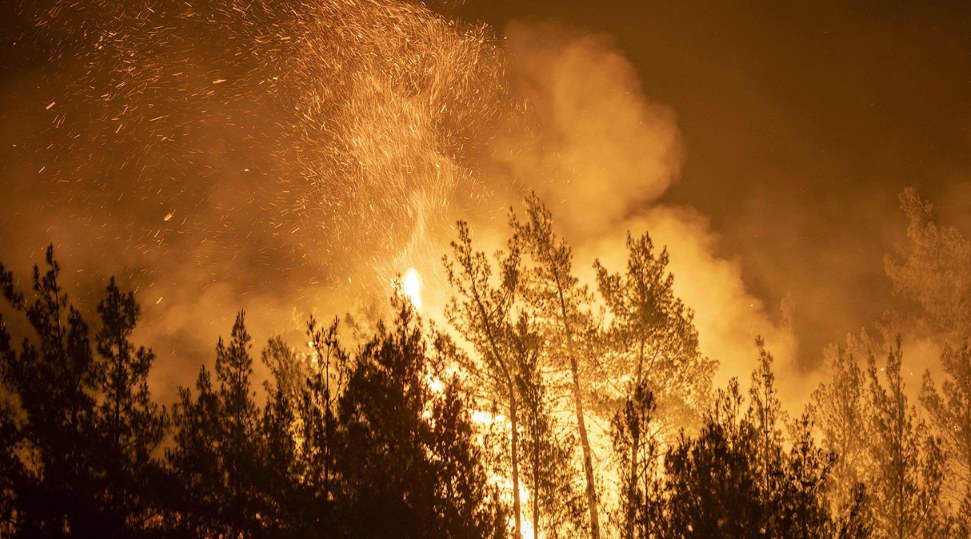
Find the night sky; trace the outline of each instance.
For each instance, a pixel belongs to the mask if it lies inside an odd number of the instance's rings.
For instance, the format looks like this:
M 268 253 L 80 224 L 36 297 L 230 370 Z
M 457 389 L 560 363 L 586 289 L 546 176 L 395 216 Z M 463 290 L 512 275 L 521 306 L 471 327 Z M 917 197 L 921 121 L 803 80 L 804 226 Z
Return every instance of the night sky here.
M 433 6 L 441 15 L 388 2 L 300 4 L 300 13 L 273 3 L 79 3 L 6 1 L 0 15 L 0 260 L 23 275 L 53 241 L 77 297 L 89 303 L 109 273 L 139 292 L 148 340 L 162 358 L 182 358 L 159 369 L 163 384 L 186 383 L 184 363 L 208 361 L 216 334 L 228 332 L 236 309 L 247 308 L 260 338 L 295 324 L 324 300 L 341 306 L 319 310 L 329 314 L 360 306 L 348 300 L 412 266 L 433 273 L 457 217 L 492 226 L 531 188 L 546 196 L 580 252 L 595 252 L 596 242 L 621 236 L 629 223 L 666 223 L 671 230 L 687 230 L 719 278 L 693 280 L 689 303 L 702 317 L 707 298 L 733 287 L 731 302 L 749 304 L 761 322 L 738 322 L 741 341 L 782 324 L 781 301 L 790 295 L 795 342 L 788 358 L 804 373 L 819 365 L 824 347 L 875 323 L 887 309 L 908 307 L 893 298 L 882 260 L 904 236 L 896 195 L 910 185 L 935 204 L 942 219 L 971 235 L 971 4 L 964 2 L 604 2 L 477 0 Z M 546 123 L 565 129 L 552 98 L 568 73 L 574 87 L 595 84 L 600 61 L 618 82 L 605 83 L 599 97 L 573 111 L 578 126 L 597 122 L 600 109 L 630 98 L 637 113 L 617 114 L 646 129 L 629 138 L 596 125 L 569 166 L 556 162 L 569 146 Z M 562 62 L 565 43 L 582 43 L 580 61 L 568 71 L 547 70 L 546 61 Z M 682 247 L 674 231 L 666 236 L 673 263 Z M 586 202 L 598 216 L 581 215 Z

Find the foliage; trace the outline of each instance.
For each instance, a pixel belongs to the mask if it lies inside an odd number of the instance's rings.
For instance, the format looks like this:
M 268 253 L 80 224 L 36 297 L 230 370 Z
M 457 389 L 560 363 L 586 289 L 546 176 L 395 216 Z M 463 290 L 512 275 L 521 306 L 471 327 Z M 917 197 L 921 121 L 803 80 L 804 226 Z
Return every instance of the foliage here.
M 861 496 L 861 489 L 866 479 L 869 461 L 866 445 L 868 424 L 865 405 L 866 392 L 864 374 L 852 355 L 841 347 L 834 347 L 827 351 L 824 367 L 830 382 L 823 381 L 813 393 L 806 411 L 822 436 L 822 447 L 834 457 L 827 484 L 827 496 L 837 517 L 849 516 L 845 513 L 852 510 L 857 499 L 863 500 L 866 496 Z
M 716 363 L 705 357 L 699 351 L 698 333 L 693 324 L 694 313 L 673 294 L 674 276 L 666 272 L 669 257 L 665 248 L 656 257 L 649 233 L 637 238 L 627 235 L 628 262 L 626 274 L 612 274 L 597 260 L 594 265 L 597 275 L 598 290 L 613 318 L 605 333 L 608 351 L 602 366 L 606 379 L 628 377 L 629 381 L 620 390 L 622 401 L 631 398 L 642 382 L 646 384 L 661 412 L 665 425 L 692 426 L 696 417 L 708 404 L 710 386 Z
M 588 386 L 587 372 L 597 365 L 585 365 L 583 358 L 597 362 L 596 345 L 596 330 L 589 308 L 592 297 L 587 287 L 580 284 L 572 271 L 572 251 L 568 244 L 553 232 L 552 215 L 533 193 L 526 200 L 526 219 L 521 222 L 513 213 L 510 217 L 510 225 L 532 263 L 523 274 L 523 287 L 526 303 L 538 321 L 542 335 L 556 364 L 569 369 L 574 418 L 581 449 L 591 539 L 600 538 L 599 496 L 585 409 Z
M 876 536 L 903 539 L 913 537 L 932 537 L 937 527 L 941 525 L 938 504 L 944 472 L 944 456 L 939 439 L 931 435 L 924 421 L 918 417 L 917 410 L 908 403 L 901 371 L 902 357 L 899 336 L 896 345 L 890 349 L 885 367 L 878 370 L 875 358 L 871 355 L 868 359 L 869 396 L 872 409 L 870 413 L 869 448 L 874 460 L 873 495 L 875 505 L 881 509 L 875 512 Z M 887 386 L 881 384 L 878 371 L 883 371 Z
M 465 400 L 456 377 L 445 372 L 444 356 L 436 350 L 429 350 L 409 302 L 397 298 L 398 315 L 392 328 L 379 327 L 378 334 L 359 351 L 345 391 L 340 397 L 338 418 L 342 432 L 337 471 L 341 477 L 341 497 L 350 537 L 483 537 L 491 535 L 495 522 L 484 508 L 490 493 L 472 436 L 473 432 Z M 442 384 L 440 392 L 436 391 L 433 379 Z
M 907 188 L 900 196 L 901 207 L 908 220 L 907 235 L 909 242 L 900 248 L 899 258 L 887 254 L 885 261 L 886 272 L 893 282 L 894 292 L 919 303 L 924 310 L 931 329 L 943 335 L 946 340 L 959 341 L 968 338 L 971 327 L 971 243 L 954 226 L 943 226 L 936 221 L 932 204 L 921 199 L 915 188 Z
M 518 538 L 522 533 L 521 481 L 520 474 L 521 463 L 520 438 L 521 404 L 525 370 L 531 369 L 539 352 L 528 315 L 520 311 L 517 324 L 516 301 L 520 288 L 520 257 L 518 237 L 514 236 L 508 243 L 510 253 L 496 252 L 495 257 L 500 271 L 498 284 L 493 284 L 491 264 L 484 253 L 473 249 L 470 231 L 466 223 L 458 222 L 459 239 L 452 246 L 454 260 L 444 257 L 447 279 L 454 294 L 446 308 L 446 317 L 465 339 L 472 344 L 480 359 L 476 362 L 461 361 L 485 391 L 480 400 L 490 400 L 501 405 L 502 411 L 510 420 L 510 433 L 508 444 L 513 503 L 513 535 Z M 505 453 L 505 436 L 501 436 L 500 453 Z M 458 355 L 460 359 L 468 356 Z
M 949 475 L 951 480 L 945 484 L 953 490 L 952 498 L 957 498 L 960 510 L 956 516 L 960 527 L 966 533 L 971 533 L 971 350 L 966 342 L 959 350 L 947 346 L 940 357 L 942 366 L 948 377 L 942 384 L 939 394 L 929 371 L 925 371 L 920 398 L 921 403 L 929 413 L 931 420 L 939 433 L 949 456 Z
M 649 235 L 628 239 L 628 270 L 614 275 L 596 262 L 598 298 L 575 278 L 570 245 L 553 233 L 552 216 L 535 197 L 528 198 L 523 222 L 511 214 L 508 248 L 491 259 L 473 249 L 469 226 L 461 222 L 446 268 L 454 296 L 445 313 L 469 348 L 426 325 L 401 295 L 392 298 L 393 318 L 363 331 L 363 345 L 348 351 L 339 339 L 339 320 L 320 328 L 312 317 L 306 327 L 310 347 L 299 351 L 272 337 L 261 353 L 270 375 L 257 395 L 250 336 L 241 311 L 227 339 L 218 339 L 212 364 L 201 366 L 193 388 L 182 388 L 171 412 L 153 399 L 147 384 L 156 356 L 133 341 L 140 312 L 134 296 L 109 279 L 93 330 L 67 298 L 51 248 L 43 271 L 35 267 L 30 296 L 17 289 L 12 273 L 0 265 L 0 283 L 6 303 L 0 318 L 0 535 L 15 537 L 488 537 L 519 536 L 528 520 L 534 532 L 548 538 L 611 533 L 626 538 L 937 538 L 966 536 L 971 525 L 971 354 L 967 346 L 943 348 L 941 393 L 927 372 L 920 397 L 931 423 L 906 398 L 900 337 L 881 366 L 870 352 L 865 372 L 853 359 L 876 345 L 868 339 L 826 352 L 825 375 L 804 414 L 789 422 L 777 392 L 773 358 L 761 340 L 747 400 L 734 379 L 711 399 L 713 362 L 701 355 L 692 311 L 674 296 L 666 249 L 656 253 Z M 963 238 L 933 223 L 928 204 L 905 192 L 913 245 L 902 261 L 887 261 L 899 292 L 921 301 L 945 341 L 963 333 Z M 946 281 L 956 286 L 951 303 L 936 305 Z M 586 425 L 609 432 L 610 440 L 594 440 Z M 614 529 L 600 529 L 601 513 Z
M 10 307 L 24 315 L 34 335 L 25 336 L 19 350 L 13 348 L 7 327 L 0 320 L 0 366 L 4 387 L 9 394 L 0 413 L 0 434 L 3 438 L 3 526 L 10 535 L 33 537 L 75 535 L 90 536 L 136 536 L 145 532 L 157 515 L 152 494 L 158 479 L 159 464 L 152 456 L 162 440 L 166 420 L 164 411 L 151 400 L 146 381 L 154 357 L 150 350 L 135 347 L 129 340 L 139 312 L 132 294 L 122 294 L 111 279 L 104 300 L 98 305 L 101 327 L 94 338 L 96 356 L 87 325 L 79 311 L 70 305 L 59 281 L 60 268 L 49 246 L 46 255 L 47 270 L 43 274 L 35 265 L 33 277 L 33 304 L 14 287 L 13 274 L 0 266 L 0 286 Z

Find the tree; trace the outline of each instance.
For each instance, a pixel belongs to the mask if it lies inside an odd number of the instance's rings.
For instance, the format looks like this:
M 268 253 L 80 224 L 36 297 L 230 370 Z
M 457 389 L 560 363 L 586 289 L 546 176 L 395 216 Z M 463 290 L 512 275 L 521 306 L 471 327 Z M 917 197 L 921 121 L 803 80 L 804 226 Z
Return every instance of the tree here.
M 755 428 L 741 416 L 742 397 L 739 392 L 737 380 L 732 379 L 726 390 L 719 390 L 712 408 L 706 412 L 701 430 L 695 439 L 683 433 L 678 443 L 668 450 L 665 459 L 667 506 L 663 537 L 682 539 L 708 539 L 762 537 L 764 520 L 758 472 L 755 466 Z
M 224 523 L 220 512 L 225 494 L 223 473 L 220 460 L 221 438 L 218 427 L 222 417 L 217 394 L 213 389 L 210 371 L 203 366 L 195 383 L 197 395 L 194 399 L 189 388 L 179 387 L 180 401 L 173 410 L 174 447 L 166 450 L 166 458 L 173 476 L 168 495 L 170 502 L 169 531 L 183 537 L 217 537 L 228 533 L 232 530 Z
M 152 401 L 146 380 L 154 360 L 153 351 L 134 345 L 130 340 L 140 311 L 132 293 L 122 293 L 112 278 L 97 309 L 102 325 L 96 336 L 96 348 L 103 361 L 98 370 L 96 388 L 103 397 L 95 413 L 94 422 L 100 436 L 100 445 L 96 454 L 101 460 L 105 473 L 102 498 L 106 517 L 102 522 L 106 533 L 113 535 L 130 535 L 144 528 L 158 513 L 153 501 L 145 497 L 153 491 L 152 481 L 159 476 L 160 464 L 155 456 L 166 430 L 167 418 L 164 409 Z
M 664 426 L 679 427 L 690 425 L 707 404 L 715 363 L 701 355 L 698 346 L 698 335 L 693 323 L 693 313 L 673 293 L 674 276 L 666 272 L 668 257 L 666 248 L 655 258 L 651 237 L 647 233 L 636 239 L 627 234 L 628 261 L 626 274 L 610 274 L 599 260 L 595 261 L 598 288 L 613 319 L 604 335 L 608 350 L 602 365 L 603 375 L 618 391 L 621 409 L 615 411 L 612 423 L 615 457 L 624 465 L 621 471 L 621 519 L 622 537 L 633 537 L 636 523 L 644 520 L 639 514 L 643 507 L 644 487 L 651 481 L 640 476 L 655 466 L 644 459 L 654 458 L 655 440 L 646 438 L 653 428 L 649 421 L 659 420 Z M 656 412 L 659 402 L 662 412 Z
M 825 480 L 831 463 L 831 455 L 816 446 L 812 433 L 812 423 L 807 414 L 791 425 L 792 437 L 790 451 L 785 451 L 786 439 L 781 427 L 787 420 L 774 385 L 775 377 L 772 367 L 775 358 L 765 349 L 763 340 L 759 337 L 756 342 L 759 353 L 758 363 L 752 375 L 752 384 L 750 388 L 750 403 L 746 418 L 753 430 L 751 456 L 753 470 L 756 474 L 763 517 L 760 528 L 765 537 L 806 538 L 829 537 L 831 521 L 824 493 Z
M 658 473 L 658 441 L 648 433 L 655 410 L 654 398 L 643 379 L 625 399 L 623 408 L 616 412 L 611 422 L 611 431 L 614 453 L 619 462 L 620 477 L 618 494 L 619 502 L 618 514 L 615 519 L 622 539 L 644 539 L 656 536 L 661 529 L 663 513 L 663 491 Z
M 852 535 L 863 527 L 860 523 L 861 517 L 852 513 L 843 521 L 834 521 L 826 495 L 826 480 L 833 461 L 833 455 L 816 445 L 812 432 L 813 424 L 808 414 L 803 414 L 792 426 L 792 446 L 783 463 L 781 473 L 782 478 L 770 506 L 768 536 L 792 539 L 821 539 L 833 537 L 850 538 L 864 535 Z
M 91 446 L 95 401 L 92 393 L 96 382 L 96 366 L 89 339 L 89 330 L 79 311 L 70 304 L 58 281 L 60 269 L 50 246 L 46 253 L 47 271 L 42 275 L 38 266 L 33 267 L 33 289 L 36 299 L 32 304 L 15 288 L 12 273 L 0 265 L 0 286 L 7 301 L 15 311 L 23 312 L 37 339 L 24 338 L 19 351 L 14 351 L 5 336 L 2 370 L 4 384 L 17 398 L 23 421 L 11 421 L 10 415 L 4 422 L 5 438 L 16 448 L 21 465 L 14 466 L 16 472 L 9 480 L 13 483 L 15 520 L 13 525 L 19 535 L 33 537 L 54 537 L 72 533 L 97 535 L 101 521 L 99 508 L 94 495 L 98 465 L 92 459 Z
M 825 353 L 824 368 L 830 383 L 823 381 L 812 394 L 807 410 L 810 419 L 821 432 L 823 449 L 832 455 L 833 461 L 827 478 L 826 497 L 830 502 L 830 511 L 836 522 L 850 521 L 866 509 L 860 506 L 866 499 L 865 483 L 870 462 L 866 445 L 868 424 L 865 407 L 866 393 L 864 373 L 855 360 L 853 354 L 841 347 L 832 347 Z
M 307 536 L 310 529 L 306 517 L 310 513 L 302 502 L 304 472 L 300 460 L 300 445 L 297 440 L 300 391 L 304 382 L 304 361 L 277 336 L 269 340 L 261 355 L 262 362 L 270 369 L 271 377 L 263 383 L 267 398 L 258 427 L 258 440 L 260 447 L 261 465 L 255 482 L 258 490 L 262 495 L 262 508 L 259 519 L 264 529 L 263 534 L 270 537 L 296 537 Z
M 130 342 L 140 311 L 132 293 L 123 293 L 112 278 L 97 309 L 101 325 L 94 338 L 96 356 L 92 351 L 88 328 L 77 309 L 69 304 L 58 280 L 60 269 L 50 246 L 47 251 L 47 271 L 43 274 L 34 266 L 34 303 L 29 304 L 23 294 L 13 288 L 12 273 L 0 267 L 0 286 L 14 310 L 24 313 L 37 338 L 25 338 L 19 352 L 11 346 L 9 334 L 0 318 L 0 372 L 12 399 L 3 402 L 0 417 L 2 484 L 7 533 L 28 536 L 141 536 L 158 530 L 159 507 L 153 493 L 162 488 L 157 450 L 166 432 L 166 412 L 151 399 L 146 381 L 154 359 L 151 351 Z
M 517 333 L 515 304 L 520 288 L 520 256 L 518 236 L 514 236 L 508 243 L 509 253 L 497 252 L 495 256 L 499 267 L 499 282 L 497 287 L 492 282 L 492 267 L 485 254 L 474 250 L 468 225 L 461 221 L 457 224 L 459 237 L 457 242 L 452 242 L 454 261 L 444 256 L 447 279 L 454 293 L 446 309 L 446 315 L 450 322 L 464 338 L 472 344 L 481 359 L 481 366 L 469 363 L 466 367 L 484 384 L 489 395 L 494 395 L 510 418 L 511 428 L 510 445 L 514 527 L 515 538 L 522 535 L 520 487 L 520 407 L 521 363 L 530 361 L 536 350 L 536 343 L 530 332 L 528 318 L 521 318 Z
M 950 342 L 959 342 L 971 336 L 971 243 L 954 226 L 944 227 L 937 222 L 931 204 L 921 199 L 915 188 L 907 188 L 900 196 L 901 207 L 909 222 L 907 230 L 908 244 L 902 247 L 899 259 L 887 254 L 885 260 L 886 271 L 893 281 L 894 292 L 919 303 L 924 309 L 931 329 Z
M 592 350 L 596 332 L 588 308 L 592 296 L 572 273 L 572 251 L 565 241 L 557 238 L 552 229 L 552 216 L 533 193 L 526 200 L 526 220 L 521 222 L 512 214 L 510 218 L 510 225 L 522 243 L 522 250 L 529 255 L 533 264 L 524 274 L 525 299 L 543 325 L 544 338 L 559 362 L 569 367 L 574 413 L 582 454 L 591 537 L 596 539 L 600 537 L 599 503 L 594 471 L 592 450 L 586 426 L 584 406 L 585 382 L 581 377 L 582 360 Z
M 292 358 L 279 362 L 279 367 L 272 368 L 279 387 L 293 386 L 295 395 L 294 429 L 298 437 L 297 458 L 297 499 L 290 504 L 295 526 L 306 536 L 314 533 L 335 536 L 338 525 L 335 498 L 340 481 L 335 470 L 339 446 L 337 404 L 346 387 L 350 366 L 350 357 L 338 340 L 339 321 L 335 319 L 327 328 L 320 328 L 312 316 L 307 325 L 307 332 L 313 355 L 299 369 Z
M 899 335 L 895 346 L 891 346 L 884 371 L 887 384 L 886 388 L 881 384 L 875 359 L 871 354 L 868 360 L 870 411 L 869 448 L 874 460 L 874 504 L 881 509 L 875 512 L 876 536 L 897 539 L 917 537 L 929 537 L 939 523 L 937 509 L 943 476 L 944 459 L 940 440 L 930 435 L 924 422 L 918 417 L 916 409 L 908 404 L 901 369 L 902 357 Z
M 930 372 L 925 371 L 920 397 L 920 401 L 928 412 L 937 432 L 941 434 L 949 457 L 949 475 L 952 479 L 951 484 L 959 504 L 958 522 L 965 534 L 971 533 L 971 350 L 966 342 L 960 349 L 953 349 L 947 345 L 941 356 L 941 363 L 948 377 L 942 384 L 941 393 L 938 393 Z
M 16 530 L 15 520 L 18 482 L 15 478 L 21 477 L 26 473 L 17 453 L 17 447 L 21 440 L 18 423 L 18 412 L 11 396 L 3 381 L 3 373 L 7 365 L 14 361 L 16 352 L 11 344 L 11 337 L 2 314 L 0 312 L 0 394 L 0 453 L 0 535 L 12 536 Z
M 472 435 L 473 431 L 466 402 L 457 376 L 446 374 L 444 351 L 455 351 L 454 347 L 439 340 L 431 351 L 409 303 L 399 297 L 393 302 L 398 314 L 391 327 L 380 326 L 377 334 L 361 348 L 355 358 L 346 389 L 340 397 L 338 415 L 341 428 L 341 446 L 336 463 L 341 482 L 341 497 L 347 536 L 363 538 L 492 537 L 497 523 L 486 501 L 491 494 Z
M 599 260 L 595 261 L 598 288 L 612 317 L 606 337 L 610 354 L 605 358 L 604 372 L 608 379 L 628 379 L 620 394 L 630 397 L 641 384 L 645 383 L 663 412 L 663 419 L 666 423 L 680 427 L 689 425 L 695 420 L 694 416 L 707 407 L 710 396 L 711 382 L 717 363 L 700 354 L 697 331 L 693 324 L 693 314 L 673 292 L 674 276 L 666 271 L 669 257 L 665 248 L 655 257 L 651 237 L 646 233 L 637 239 L 627 235 L 628 262 L 626 274 L 610 274 Z
M 773 495 L 779 492 L 780 473 L 783 463 L 783 436 L 780 424 L 784 422 L 784 414 L 774 386 L 775 377 L 771 367 L 774 360 L 771 354 L 765 350 L 764 341 L 758 337 L 756 343 L 759 353 L 758 363 L 752 374 L 752 383 L 750 389 L 750 404 L 747 415 L 747 420 L 754 429 L 753 467 L 757 475 L 758 486 L 763 495 L 762 501 L 768 514 L 772 516 L 776 511 L 776 500 Z
M 780 426 L 784 417 L 774 386 L 773 359 L 758 338 L 759 363 L 753 372 L 749 408 L 741 414 L 741 398 L 736 380 L 731 381 L 727 390 L 719 391 L 715 406 L 706 414 L 704 425 L 697 438 L 693 439 L 683 434 L 677 445 L 669 450 L 665 461 L 666 473 L 663 503 L 665 519 L 655 528 L 663 531 L 662 537 L 791 538 L 858 537 L 847 533 L 861 527 L 857 515 L 845 522 L 833 523 L 823 488 L 832 457 L 814 443 L 811 420 L 805 415 L 793 424 L 791 443 L 787 441 Z
M 254 401 L 250 381 L 252 371 L 251 338 L 245 328 L 244 313 L 239 312 L 228 344 L 220 337 L 216 349 L 215 373 L 219 388 L 213 387 L 209 371 L 202 367 L 196 384 L 198 395 L 194 400 L 188 388 L 180 388 L 181 400 L 173 412 L 176 446 L 166 454 L 181 487 L 176 513 L 178 530 L 193 535 L 209 535 L 228 534 L 250 536 L 263 527 L 261 515 L 266 512 L 268 503 L 258 487 L 259 478 L 266 472 L 257 431 L 261 412 Z
M 230 495 L 224 502 L 223 510 L 231 522 L 259 526 L 263 505 L 263 498 L 252 479 L 255 473 L 262 472 L 262 462 L 258 442 L 259 409 L 255 402 L 250 380 L 253 361 L 249 352 L 252 340 L 245 327 L 243 311 L 237 315 L 228 345 L 220 337 L 216 352 L 215 373 L 220 384 L 218 393 L 222 420 L 219 426 L 222 469 Z
M 571 459 L 576 438 L 554 414 L 556 394 L 549 381 L 551 377 L 544 369 L 548 362 L 544 356 L 541 338 L 525 316 L 521 316 L 516 325 L 514 342 L 517 349 L 514 356 L 517 360 L 517 389 L 521 404 L 522 475 L 530 500 L 528 511 L 534 537 L 572 537 L 582 521 L 583 509 L 574 485 L 572 467 L 563 465 Z

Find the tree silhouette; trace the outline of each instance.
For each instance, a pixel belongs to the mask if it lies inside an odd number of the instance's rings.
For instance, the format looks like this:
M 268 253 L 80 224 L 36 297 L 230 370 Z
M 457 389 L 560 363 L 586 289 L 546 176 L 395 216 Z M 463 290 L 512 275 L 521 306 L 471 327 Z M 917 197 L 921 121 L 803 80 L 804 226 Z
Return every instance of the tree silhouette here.
M 36 299 L 32 304 L 15 288 L 12 273 L 0 265 L 0 286 L 8 303 L 17 311 L 22 312 L 37 338 L 24 338 L 19 351 L 13 351 L 6 342 L 2 367 L 4 384 L 16 397 L 25 422 L 4 421 L 6 434 L 23 457 L 10 480 L 16 493 L 13 506 L 16 513 L 15 525 L 18 535 L 32 537 L 55 537 L 73 533 L 98 533 L 100 529 L 100 508 L 94 496 L 97 476 L 101 470 L 93 460 L 91 434 L 94 428 L 95 401 L 92 392 L 96 383 L 96 365 L 89 341 L 89 330 L 79 311 L 70 305 L 58 281 L 60 268 L 53 255 L 53 247 L 48 247 L 46 254 L 47 270 L 43 274 L 34 266 L 33 289 Z
M 869 395 L 871 408 L 869 416 L 871 422 L 869 448 L 874 458 L 875 468 L 873 496 L 875 505 L 879 510 L 874 512 L 876 536 L 903 539 L 914 537 L 931 537 L 940 524 L 937 504 L 941 489 L 944 459 L 939 440 L 930 434 L 924 422 L 917 415 L 917 410 L 907 402 L 901 370 L 902 356 L 899 335 L 895 346 L 891 346 L 883 372 L 887 383 L 886 389 L 881 383 L 875 358 L 871 355 L 868 360 Z
M 518 332 L 516 318 L 516 303 L 520 290 L 520 263 L 519 238 L 515 234 L 508 244 L 509 253 L 498 252 L 495 257 L 500 270 L 498 287 L 491 282 L 492 268 L 485 253 L 474 251 L 468 224 L 459 221 L 458 226 L 459 239 L 451 244 L 454 260 L 444 257 L 447 278 L 454 294 L 445 310 L 447 318 L 463 337 L 472 344 L 481 359 L 481 364 L 468 362 L 466 366 L 482 384 L 489 396 L 500 403 L 510 420 L 509 447 L 513 503 L 514 537 L 519 538 L 522 533 L 522 511 L 520 495 L 521 478 L 520 419 L 522 364 L 531 361 L 532 356 L 537 353 L 535 339 L 530 336 L 528 314 L 520 312 Z
M 513 214 L 510 218 L 510 225 L 522 243 L 522 250 L 531 257 L 532 264 L 524 274 L 524 285 L 527 305 L 531 306 L 544 327 L 544 337 L 551 348 L 551 354 L 569 368 L 575 421 L 581 447 L 591 538 L 600 538 L 599 499 L 594 470 L 593 453 L 586 425 L 585 408 L 586 381 L 580 371 L 588 366 L 582 364 L 583 358 L 590 358 L 596 332 L 588 307 L 592 297 L 586 286 L 581 286 L 572 272 L 572 250 L 565 241 L 557 237 L 552 229 L 552 216 L 534 193 L 526 199 L 526 219 L 521 223 Z
M 111 278 L 105 297 L 97 308 L 102 325 L 95 338 L 97 352 L 104 359 L 97 372 L 96 390 L 103 396 L 93 418 L 101 440 L 95 454 L 100 460 L 105 473 L 102 498 L 105 509 L 103 523 L 106 533 L 113 536 L 128 535 L 143 529 L 158 516 L 158 509 L 149 497 L 160 474 L 161 464 L 156 458 L 156 453 L 165 433 L 167 418 L 164 410 L 151 400 L 147 379 L 155 354 L 143 347 L 137 347 L 129 341 L 140 311 L 132 293 L 123 294 Z
M 733 379 L 726 390 L 719 390 L 712 409 L 706 413 L 701 431 L 695 439 L 685 436 L 666 454 L 665 467 L 668 495 L 665 537 L 684 539 L 692 538 L 707 539 L 763 537 L 763 509 L 759 487 L 759 474 L 755 467 L 754 440 L 757 435 L 753 426 L 742 418 L 741 407 L 742 399 L 737 382 Z
M 296 399 L 295 431 L 299 434 L 298 463 L 299 474 L 298 487 L 300 491 L 299 525 L 309 532 L 315 530 L 332 530 L 337 528 L 337 516 L 334 498 L 339 479 L 336 475 L 335 464 L 339 447 L 338 430 L 337 403 L 346 388 L 350 359 L 338 340 L 338 319 L 325 329 L 319 329 L 315 320 L 311 317 L 307 326 L 307 332 L 313 352 L 304 374 L 296 376 L 301 380 Z M 275 369 L 279 387 L 290 385 L 284 382 L 292 368 Z
M 336 464 L 341 481 L 340 499 L 348 536 L 361 538 L 490 537 L 497 523 L 486 508 L 486 497 L 491 494 L 474 443 L 467 405 L 455 377 L 446 374 L 443 351 L 453 349 L 444 342 L 430 349 L 409 303 L 399 297 L 394 303 L 398 313 L 391 327 L 379 326 L 378 332 L 356 355 L 347 386 L 339 401 L 339 416 L 342 444 Z
M 966 342 L 960 349 L 946 347 L 941 356 L 941 363 L 948 377 L 942 384 L 939 394 L 929 371 L 925 371 L 920 397 L 920 401 L 928 412 L 933 423 L 942 437 L 949 456 L 949 474 L 952 480 L 946 483 L 955 491 L 953 495 L 958 499 L 959 509 L 957 516 L 962 533 L 971 535 L 971 350 Z
M 216 349 L 215 375 L 218 387 L 213 386 L 210 372 L 203 366 L 196 383 L 198 394 L 194 400 L 188 388 L 180 388 L 181 400 L 173 412 L 176 445 L 166 454 L 180 485 L 175 517 L 177 530 L 190 535 L 239 534 L 249 537 L 263 528 L 262 515 L 267 512 L 267 501 L 258 487 L 260 477 L 265 473 L 258 434 L 260 410 L 254 402 L 250 379 L 252 371 L 252 359 L 249 353 L 251 339 L 245 328 L 244 313 L 240 312 L 236 319 L 228 344 L 220 337 Z

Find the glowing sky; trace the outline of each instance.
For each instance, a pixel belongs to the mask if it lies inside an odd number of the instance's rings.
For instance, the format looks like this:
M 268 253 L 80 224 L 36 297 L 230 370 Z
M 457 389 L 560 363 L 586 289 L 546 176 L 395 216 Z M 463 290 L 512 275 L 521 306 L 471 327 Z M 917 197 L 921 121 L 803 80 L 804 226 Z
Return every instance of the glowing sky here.
M 454 218 L 469 218 L 483 230 L 500 235 L 506 207 L 531 188 L 547 198 L 579 254 L 611 258 L 627 227 L 648 227 L 667 237 L 686 301 L 698 311 L 702 339 L 750 355 L 752 333 L 768 333 L 768 344 L 806 371 L 818 365 L 823 346 L 871 324 L 895 303 L 882 261 L 903 233 L 895 196 L 906 186 L 915 186 L 959 229 L 971 234 L 971 5 L 966 2 L 611 2 L 479 0 L 433 2 L 437 14 L 406 4 L 381 1 L 254 2 L 217 1 L 204 3 L 14 0 L 0 12 L 0 259 L 23 275 L 54 241 L 78 298 L 89 299 L 109 273 L 137 291 L 146 313 L 146 337 L 162 356 L 183 358 L 159 369 L 163 383 L 183 382 L 183 362 L 203 362 L 240 307 L 250 310 L 256 335 L 278 331 L 337 295 L 337 304 L 414 265 L 422 272 L 422 303 L 435 304 L 433 275 Z M 772 338 L 792 326 L 795 339 Z M 780 306 L 788 293 L 790 314 Z
M 458 12 L 501 28 L 511 20 L 555 20 L 609 34 L 636 68 L 648 97 L 674 109 L 686 149 L 681 178 L 660 201 L 694 206 L 711 219 L 713 230 L 721 235 L 718 253 L 741 262 L 746 286 L 773 307 L 790 291 L 793 295 L 801 360 L 811 363 L 819 359 L 821 347 L 869 324 L 891 305 L 890 284 L 883 271 L 883 254 L 891 250 L 904 226 L 895 197 L 906 186 L 915 186 L 936 205 L 942 217 L 971 233 L 971 4 L 966 2 L 872 1 L 763 2 L 759 1 L 563 1 L 469 0 Z

